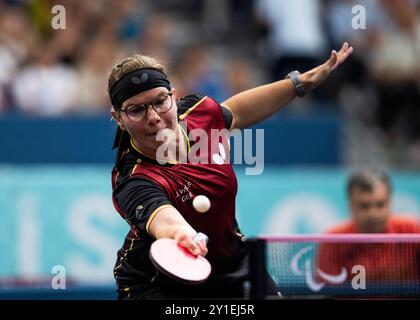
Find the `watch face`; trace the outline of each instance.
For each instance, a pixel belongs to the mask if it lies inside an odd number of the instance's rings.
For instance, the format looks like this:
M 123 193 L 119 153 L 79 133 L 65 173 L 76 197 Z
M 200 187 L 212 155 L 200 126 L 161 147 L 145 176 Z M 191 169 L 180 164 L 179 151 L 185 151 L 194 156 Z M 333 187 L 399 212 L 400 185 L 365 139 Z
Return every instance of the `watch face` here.
M 298 71 L 293 71 L 289 73 L 286 77 L 286 79 L 290 79 L 293 75 L 298 75 L 302 74 Z
M 291 71 L 286 78 L 292 80 L 293 84 L 295 87 L 296 92 L 299 97 L 303 97 L 306 93 L 305 89 L 302 83 L 299 78 L 299 75 L 301 75 L 301 73 L 297 71 Z

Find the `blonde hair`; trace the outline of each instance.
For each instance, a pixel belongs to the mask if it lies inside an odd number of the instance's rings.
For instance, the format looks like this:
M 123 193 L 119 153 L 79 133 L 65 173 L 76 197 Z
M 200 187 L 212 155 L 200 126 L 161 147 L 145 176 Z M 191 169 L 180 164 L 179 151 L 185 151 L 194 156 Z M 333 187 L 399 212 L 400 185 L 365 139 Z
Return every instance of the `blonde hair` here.
M 116 65 L 113 68 L 109 76 L 108 83 L 108 93 L 115 83 L 122 78 L 127 74 L 135 70 L 145 68 L 153 68 L 165 73 L 166 75 L 166 67 L 157 59 L 153 57 L 137 54 L 130 57 L 125 58 Z

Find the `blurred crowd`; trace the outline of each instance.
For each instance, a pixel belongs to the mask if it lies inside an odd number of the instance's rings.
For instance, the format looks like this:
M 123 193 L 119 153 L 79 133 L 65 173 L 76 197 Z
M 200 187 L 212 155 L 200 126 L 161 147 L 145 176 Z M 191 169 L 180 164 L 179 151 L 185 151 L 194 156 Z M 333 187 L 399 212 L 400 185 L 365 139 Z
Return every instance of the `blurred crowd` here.
M 122 57 L 136 53 L 153 55 L 169 66 L 170 77 L 179 95 L 194 92 L 202 92 L 222 101 L 235 93 L 266 82 L 283 78 L 291 70 L 305 71 L 321 63 L 328 58 L 332 48 L 338 48 L 346 40 L 356 48 L 351 60 L 323 86 L 299 102 L 305 111 L 316 106 L 336 106 L 353 127 L 354 144 L 366 144 L 365 131 L 375 138 L 367 150 L 381 144 L 391 151 L 390 159 L 396 164 L 420 167 L 420 0 L 145 0 L 95 0 L 87 1 L 65 0 L 0 0 L 0 115 L 19 114 L 41 116 L 56 116 L 70 114 L 104 114 L 108 113 L 107 77 L 112 65 Z M 54 15 L 50 10 L 57 3 L 66 9 L 66 29 L 54 30 L 50 24 Z M 367 21 L 364 26 L 360 4 L 365 11 Z M 364 142 L 359 142 L 354 131 L 358 132 Z
M 216 3 L 225 1 L 192 1 L 106 0 L 86 1 L 64 0 L 59 2 L 46 0 L 22 1 L 0 1 L 0 66 L 2 71 L 0 77 L 0 114 L 19 113 L 43 116 L 54 116 L 73 113 L 93 114 L 109 112 L 109 101 L 107 95 L 107 78 L 113 64 L 123 57 L 136 53 L 153 55 L 169 66 L 171 78 L 180 95 L 198 90 L 223 101 L 235 92 L 253 87 L 250 61 L 240 55 L 234 56 L 228 51 L 229 44 L 227 39 L 223 40 L 229 26 L 220 26 Z M 65 7 L 65 30 L 54 30 L 51 25 L 53 15 L 51 9 L 56 3 Z

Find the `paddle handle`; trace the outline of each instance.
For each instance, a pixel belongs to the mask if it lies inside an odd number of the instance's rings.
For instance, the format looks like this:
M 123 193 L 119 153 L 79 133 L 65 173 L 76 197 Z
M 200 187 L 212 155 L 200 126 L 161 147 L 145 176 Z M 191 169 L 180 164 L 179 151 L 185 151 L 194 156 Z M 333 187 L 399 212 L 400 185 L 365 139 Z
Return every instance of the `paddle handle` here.
M 204 239 L 206 243 L 207 244 L 209 240 L 208 236 L 203 233 L 199 232 L 195 235 L 195 236 L 193 240 L 196 244 L 197 243 Z

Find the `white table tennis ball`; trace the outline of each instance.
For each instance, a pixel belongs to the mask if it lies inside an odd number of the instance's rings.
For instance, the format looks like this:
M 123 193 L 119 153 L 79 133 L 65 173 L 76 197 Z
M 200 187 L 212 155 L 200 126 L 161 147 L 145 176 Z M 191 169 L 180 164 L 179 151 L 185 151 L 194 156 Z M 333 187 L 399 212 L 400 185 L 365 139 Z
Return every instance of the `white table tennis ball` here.
M 209 198 L 203 195 L 199 195 L 194 198 L 192 203 L 195 210 L 201 213 L 207 212 L 210 209 L 211 205 Z

